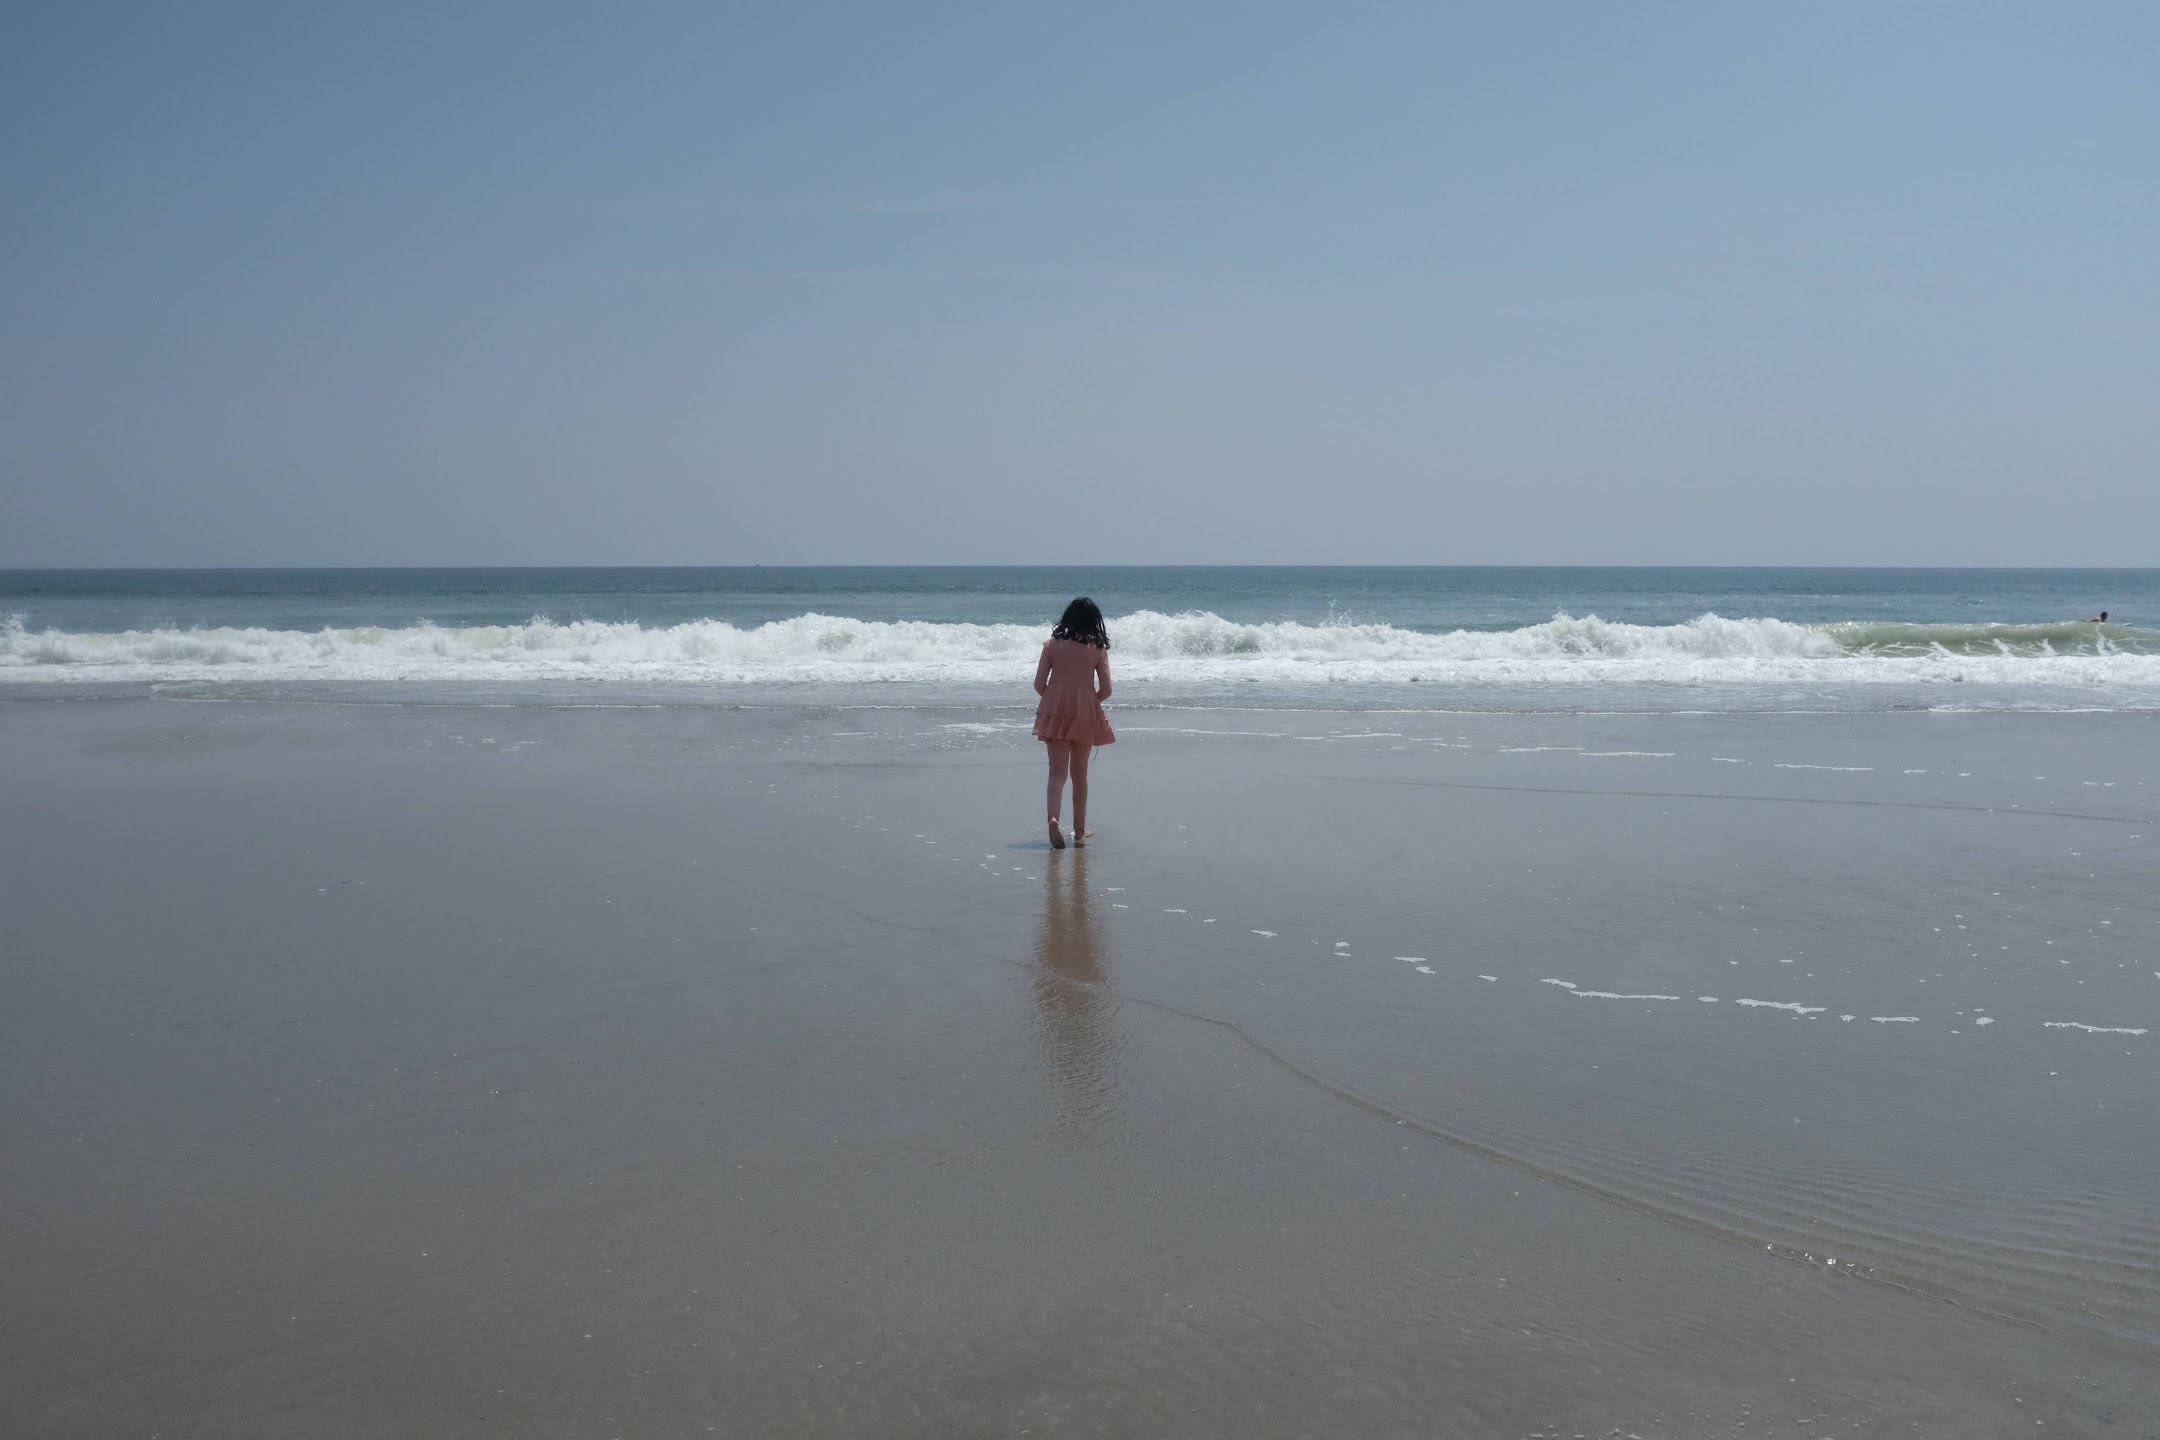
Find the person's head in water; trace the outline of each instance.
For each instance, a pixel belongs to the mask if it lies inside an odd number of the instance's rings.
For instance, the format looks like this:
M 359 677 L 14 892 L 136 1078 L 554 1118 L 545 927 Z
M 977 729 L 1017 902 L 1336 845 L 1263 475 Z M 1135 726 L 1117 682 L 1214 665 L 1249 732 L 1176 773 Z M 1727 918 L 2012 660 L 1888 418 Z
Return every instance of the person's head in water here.
M 1083 596 L 1074 599 L 1065 609 L 1053 632 L 1053 637 L 1093 645 L 1107 650 L 1110 644 L 1102 614 L 1099 608 L 1091 598 Z

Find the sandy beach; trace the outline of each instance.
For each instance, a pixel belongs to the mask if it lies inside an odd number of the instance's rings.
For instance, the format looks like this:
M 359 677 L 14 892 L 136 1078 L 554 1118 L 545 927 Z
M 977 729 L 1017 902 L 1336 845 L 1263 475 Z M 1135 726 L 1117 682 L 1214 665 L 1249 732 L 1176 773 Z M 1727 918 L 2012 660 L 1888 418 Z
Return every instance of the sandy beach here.
M 2160 773 L 2142 714 L 1481 716 L 1126 710 L 1096 772 L 1096 844 L 1052 855 L 1032 821 L 1041 756 L 1011 713 L 910 709 L 457 707 L 24 699 L 1 704 L 0 1231 L 0 1432 L 27 1437 L 648 1436 L 2146 1435 L 2160 1432 L 2160 918 L 2150 891 Z

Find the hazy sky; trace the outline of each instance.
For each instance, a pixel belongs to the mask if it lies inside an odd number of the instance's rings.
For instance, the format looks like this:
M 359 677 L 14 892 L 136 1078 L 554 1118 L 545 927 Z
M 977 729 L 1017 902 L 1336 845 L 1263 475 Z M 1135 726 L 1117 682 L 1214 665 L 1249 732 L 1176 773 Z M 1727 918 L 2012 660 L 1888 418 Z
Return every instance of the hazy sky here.
M 36 4 L 0 9 L 0 565 L 952 562 L 2160 564 L 2160 6 L 2055 4 L 911 5 Z

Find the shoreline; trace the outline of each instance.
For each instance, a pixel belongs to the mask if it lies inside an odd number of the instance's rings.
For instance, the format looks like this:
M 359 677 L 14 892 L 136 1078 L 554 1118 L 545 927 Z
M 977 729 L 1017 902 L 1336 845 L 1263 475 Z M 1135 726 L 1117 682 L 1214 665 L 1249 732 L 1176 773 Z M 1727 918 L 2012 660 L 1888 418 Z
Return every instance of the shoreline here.
M 774 1434 L 1462 1432 L 1810 1433 L 1826 1426 L 1965 1436 L 2160 1420 L 2160 1282 L 2143 1253 L 2160 1039 L 2051 1026 L 2157 1028 L 2144 890 L 2160 772 L 2134 715 L 1416 716 L 1378 732 L 1349 712 L 1290 715 L 1266 737 L 1138 728 L 1101 757 L 1091 847 L 1053 855 L 1027 825 L 1040 755 L 1008 728 L 917 711 L 475 708 L 235 703 L 0 705 L 0 781 L 12 802 L 0 886 L 18 933 L 0 980 L 11 1322 L 33 1340 L 0 1367 L 10 1433 L 359 1434 L 405 1429 L 548 1436 L 617 1428 Z

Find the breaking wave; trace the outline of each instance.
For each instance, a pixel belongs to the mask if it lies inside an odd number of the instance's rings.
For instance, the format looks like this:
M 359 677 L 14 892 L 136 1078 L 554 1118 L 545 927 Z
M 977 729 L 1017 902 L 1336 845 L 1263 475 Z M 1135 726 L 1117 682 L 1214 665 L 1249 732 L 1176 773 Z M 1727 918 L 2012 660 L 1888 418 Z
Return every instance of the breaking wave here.
M 1979 680 L 1994 683 L 2160 682 L 2160 632 L 2118 625 L 1941 625 L 1868 622 L 1813 624 L 1709 614 L 1675 625 L 1635 625 L 1567 614 L 1514 630 L 1427 633 L 1381 624 L 1237 623 L 1208 612 L 1139 611 L 1111 622 L 1120 678 L 1143 681 L 1514 682 L 1829 682 Z M 331 628 L 310 631 L 223 627 L 90 633 L 27 629 L 18 617 L 0 626 L 0 675 L 10 680 L 214 681 L 242 677 L 330 681 L 620 679 L 703 683 L 936 682 L 999 683 L 1030 667 L 1043 633 L 1038 626 L 865 620 L 810 613 L 757 626 L 705 620 L 663 626 L 534 618 L 520 626 Z

